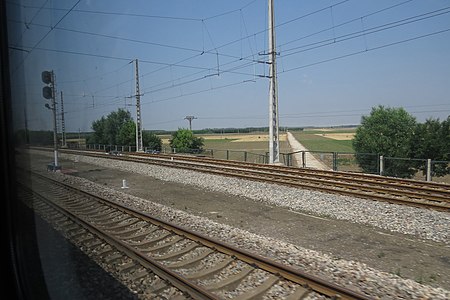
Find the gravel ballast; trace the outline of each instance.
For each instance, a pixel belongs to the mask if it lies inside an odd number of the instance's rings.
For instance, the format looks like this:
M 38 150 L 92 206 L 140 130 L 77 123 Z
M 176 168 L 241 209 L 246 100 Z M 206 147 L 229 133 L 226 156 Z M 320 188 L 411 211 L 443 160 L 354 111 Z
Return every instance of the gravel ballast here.
M 153 177 L 162 180 L 196 186 L 206 190 L 226 193 L 241 197 L 245 197 L 272 205 L 289 208 L 295 210 L 357 223 L 364 224 L 395 232 L 417 236 L 421 238 L 450 244 L 450 214 L 441 212 L 357 198 L 277 185 L 202 173 L 193 171 L 118 161 L 83 156 L 77 157 L 80 161 L 101 166 L 107 165 L 109 167 Z M 74 156 L 68 155 L 68 159 L 74 160 Z
M 368 225 L 439 242 L 449 244 L 449 230 L 450 218 L 447 213 L 431 211 L 415 208 L 383 203 L 344 196 L 334 195 L 311 191 L 206 174 L 190 171 L 147 165 L 80 156 L 76 158 L 86 163 L 109 167 L 153 177 L 161 180 L 197 186 L 205 190 L 218 191 L 290 209 Z M 450 298 L 450 292 L 437 288 L 428 287 L 411 280 L 403 279 L 395 275 L 379 271 L 357 262 L 338 259 L 330 255 L 307 249 L 278 240 L 260 236 L 231 226 L 214 222 L 209 219 L 196 216 L 120 192 L 83 179 L 60 174 L 62 180 L 78 185 L 91 192 L 98 193 L 150 213 L 155 216 L 218 238 L 252 251 L 256 251 L 266 256 L 275 258 L 280 261 L 335 281 L 351 288 L 357 286 L 360 290 L 383 299 L 403 298 L 408 299 L 443 299 Z M 75 156 L 64 156 L 73 160 Z

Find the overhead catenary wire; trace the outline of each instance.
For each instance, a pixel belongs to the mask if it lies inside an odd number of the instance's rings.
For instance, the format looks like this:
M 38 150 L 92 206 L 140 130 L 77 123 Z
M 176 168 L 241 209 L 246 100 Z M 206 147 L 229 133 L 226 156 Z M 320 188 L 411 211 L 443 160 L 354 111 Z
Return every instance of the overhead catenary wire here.
M 332 58 L 316 62 L 306 65 L 291 68 L 279 73 L 280 76 L 285 73 L 294 71 L 300 69 L 309 67 L 329 62 L 346 58 L 364 53 L 369 51 L 373 51 L 396 45 L 435 35 L 441 34 L 445 33 L 450 32 L 450 28 L 442 30 L 403 40 L 378 46 L 367 50 L 363 50 Z M 175 96 L 158 99 L 147 102 L 144 101 L 140 104 L 144 105 L 154 103 L 164 102 L 173 100 L 206 92 L 216 90 L 247 83 L 249 83 L 245 81 L 241 81 L 211 88 L 204 89 L 197 91 L 188 93 Z M 120 98 L 119 96 L 114 98 Z M 111 103 L 107 105 L 112 105 Z
M 55 28 L 70 14 L 81 1 L 82 0 L 77 0 L 75 4 L 56 22 L 54 26 L 53 26 L 33 45 L 27 53 L 21 62 L 17 65 L 15 70 L 11 74 L 15 74 L 18 69 L 25 61 L 29 56 L 37 47 L 41 42 L 45 40 L 54 29 Z
M 121 58 L 112 56 L 95 54 L 83 53 L 82 52 L 65 50 L 39 48 L 39 50 L 45 51 L 49 51 L 62 53 L 96 57 L 108 59 L 116 59 L 129 61 L 132 58 Z M 153 72 L 143 74 L 143 75 L 139 77 L 143 77 L 153 73 L 164 69 L 167 67 L 178 66 L 185 67 L 189 68 L 191 66 L 184 65 L 180 65 L 181 63 L 189 60 L 199 56 L 198 54 L 183 60 L 176 63 L 167 63 L 151 61 L 142 60 L 140 61 L 145 62 L 159 64 L 165 66 Z M 338 3 L 326 7 L 287 21 L 281 24 L 276 26 L 277 27 L 296 21 L 323 11 L 325 10 L 342 4 L 350 0 L 345 0 Z M 238 40 L 216 47 L 213 45 L 215 52 L 217 56 L 217 72 L 220 72 L 218 57 L 220 55 L 225 55 L 218 53 L 217 49 L 224 47 L 239 41 Z M 233 10 L 233 12 L 241 10 L 246 7 L 255 2 L 256 1 L 252 1 L 239 9 Z M 266 29 L 256 33 L 252 36 L 263 33 L 267 31 Z M 244 58 L 241 58 L 234 56 L 235 58 L 240 59 L 249 59 L 250 55 Z M 211 72 L 212 68 L 204 68 L 206 71 Z M 242 37 L 241 39 L 247 39 L 252 35 L 247 35 L 246 37 Z M 58 29 L 56 26 L 60 23 L 58 22 L 54 27 L 53 29 Z M 257 63 L 261 63 L 261 61 L 254 61 L 254 58 L 252 61 Z M 212 42 L 212 40 L 209 31 L 208 34 Z M 205 52 L 211 53 L 213 51 L 209 50 Z M 74 10 L 79 12 L 85 10 Z M 202 24 L 205 22 L 202 19 Z M 66 15 L 71 11 L 69 10 Z M 225 15 L 224 13 L 219 15 Z M 205 18 L 208 19 L 213 19 L 211 18 Z
M 292 55 L 306 51 L 312 50 L 329 45 L 333 44 L 338 43 L 352 39 L 361 37 L 387 30 L 406 25 L 450 13 L 450 6 L 445 8 L 444 8 L 423 14 L 418 15 L 393 22 L 391 22 L 370 28 L 357 31 L 339 36 L 323 40 L 284 50 L 289 54 L 284 54 L 284 56 Z M 299 49 L 301 48 L 306 48 L 306 49 L 293 52 L 295 50 Z
M 441 32 L 431 33 L 427 34 L 422 37 L 415 37 L 402 41 L 396 41 L 391 44 L 382 45 L 368 49 L 364 49 L 362 52 L 354 53 L 348 53 L 345 55 L 339 56 L 333 57 L 335 58 L 321 60 L 310 64 L 305 64 L 301 66 L 286 68 L 280 73 L 285 73 L 302 68 L 309 67 L 314 65 L 331 61 L 348 57 L 355 55 L 360 54 L 366 51 L 372 51 L 383 48 L 388 47 L 392 45 L 403 43 L 417 39 L 429 36 L 447 32 L 449 30 L 442 30 Z M 244 68 L 249 66 L 253 67 L 257 64 L 255 63 L 250 65 L 242 64 L 238 66 L 234 66 L 235 70 L 240 67 Z M 214 69 L 212 67 L 203 69 L 196 74 L 200 74 L 203 72 L 210 72 Z M 199 81 L 205 78 L 204 76 L 198 76 L 200 77 L 189 80 L 191 82 Z M 360 31 L 361 36 L 362 35 L 368 34 L 370 29 L 364 29 Z M 157 89 L 152 89 L 153 85 L 147 90 L 150 92 L 157 92 L 165 89 L 155 90 Z M 180 80 L 178 78 L 171 78 L 172 82 Z M 183 82 L 178 82 L 177 86 L 183 85 Z M 285 50 L 283 55 L 287 56 L 287 50 Z M 255 34 L 251 35 L 247 34 L 247 38 L 249 36 L 254 37 Z M 221 63 L 221 69 L 225 64 L 226 63 Z M 170 67 L 172 65 L 168 64 L 164 66 Z M 340 24 L 333 26 L 334 29 Z M 292 52 L 296 50 L 288 49 Z M 239 61 L 233 61 L 232 63 L 236 63 Z M 410 2 L 411 1 L 406 1 L 402 3 Z M 189 84 L 187 80 L 185 84 Z M 158 103 L 158 99 L 154 100 Z M 239 75 L 244 75 L 243 72 Z M 362 16 L 358 18 L 361 20 Z M 247 73 L 246 76 L 251 74 Z M 102 97 L 99 94 L 98 97 Z M 353 33 L 355 36 L 357 34 Z M 205 90 L 210 90 L 209 88 Z M 105 96 L 104 98 L 109 98 Z M 351 38 L 351 36 L 348 37 Z M 188 93 L 185 94 L 188 95 Z M 164 98 L 159 98 L 160 99 Z
M 369 14 L 366 14 L 365 17 L 379 13 L 405 4 L 411 1 L 411 0 L 407 1 L 405 1 L 396 5 L 393 5 L 388 7 Z M 251 59 L 252 62 L 257 63 L 261 63 L 262 61 Z M 326 9 L 329 9 L 329 6 L 323 9 L 319 10 L 318 10 L 312 13 L 311 14 L 315 13 L 315 12 L 322 11 Z M 179 80 L 188 77 L 189 75 L 185 76 L 182 77 L 184 78 L 178 78 L 174 80 Z M 240 61 L 237 59 L 234 61 L 226 63 L 227 64 L 228 64 Z M 346 2 L 345 0 L 334 5 L 335 6 Z M 249 60 L 251 56 L 252 55 L 250 55 L 243 58 Z M 305 15 L 301 16 L 303 17 L 295 18 L 296 19 L 297 19 L 311 15 L 309 14 Z M 224 45 L 217 47 L 218 48 L 224 47 L 222 46 Z M 201 72 L 193 74 L 193 75 L 198 74 Z M 343 24 L 340 24 L 336 26 L 340 26 Z M 144 74 L 148 76 L 149 73 Z M 187 60 L 191 59 L 192 58 L 188 58 Z M 248 66 L 249 65 L 245 65 L 244 67 Z M 249 36 L 251 35 L 247 35 L 247 37 Z M 157 69 L 155 72 L 158 71 Z M 222 55 L 224 54 L 219 54 Z M 149 72 L 152 73 L 154 72 Z

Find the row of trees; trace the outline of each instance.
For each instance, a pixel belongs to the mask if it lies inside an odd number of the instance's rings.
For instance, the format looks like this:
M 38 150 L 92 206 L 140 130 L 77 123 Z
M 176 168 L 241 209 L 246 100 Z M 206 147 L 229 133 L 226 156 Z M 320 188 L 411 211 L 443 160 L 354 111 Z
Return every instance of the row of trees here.
M 88 143 L 98 144 L 115 145 L 136 146 L 136 126 L 129 111 L 123 109 L 119 109 L 116 111 L 111 113 L 107 116 L 93 122 L 92 125 L 93 133 L 89 138 Z M 151 149 L 160 151 L 162 147 L 162 142 L 160 138 L 153 133 L 147 131 L 143 131 L 142 136 L 144 147 L 148 147 Z
M 130 112 L 120 108 L 119 110 L 111 113 L 107 116 L 93 122 L 92 125 L 93 133 L 89 138 L 88 143 L 113 145 L 134 146 L 136 145 L 136 126 L 131 116 Z M 203 139 L 199 137 L 195 137 L 191 130 L 185 129 L 180 129 L 173 133 L 170 142 L 170 147 L 175 148 L 177 152 L 188 152 L 192 150 L 201 150 L 203 146 Z M 162 141 L 160 137 L 153 133 L 147 131 L 143 131 L 143 146 L 153 150 L 161 151 L 162 147 Z
M 414 117 L 401 108 L 388 108 L 379 106 L 373 108 L 369 116 L 363 116 L 361 124 L 356 131 L 353 143 L 354 150 L 358 153 L 356 157 L 360 166 L 364 172 L 372 172 L 377 169 L 378 160 L 374 158 L 374 154 L 386 157 L 413 159 L 412 161 L 398 160 L 391 160 L 385 166 L 384 171 L 386 175 L 391 176 L 410 178 L 419 170 L 425 171 L 424 161 L 414 161 L 414 159 L 431 159 L 435 161 L 450 161 L 450 116 L 442 122 L 438 119 L 429 119 L 423 123 L 418 123 Z M 88 143 L 131 146 L 136 146 L 136 127 L 129 111 L 120 109 L 92 123 L 93 133 L 89 135 Z M 177 152 L 200 151 L 204 144 L 204 139 L 195 136 L 191 130 L 185 129 L 180 129 L 173 133 L 170 142 L 170 147 L 175 148 Z M 154 133 L 143 131 L 143 147 L 158 151 L 162 150 L 162 139 Z M 450 173 L 450 168 L 447 163 L 436 163 L 433 167 L 433 176 L 442 176 Z M 34 134 L 42 140 L 45 134 L 46 140 L 53 140 L 50 132 L 38 132 Z M 19 139 L 25 139 L 25 134 L 21 134 Z M 29 137 L 30 141 L 34 139 Z
M 414 117 L 408 113 L 402 108 L 388 108 L 381 106 L 373 108 L 370 115 L 362 118 L 361 126 L 357 129 L 353 143 L 353 147 L 357 153 L 374 153 L 388 157 L 419 159 L 431 159 L 437 161 L 450 161 L 450 116 L 442 122 L 438 119 L 429 119 L 424 123 L 418 123 Z M 423 161 L 418 161 L 392 160 L 385 168 L 385 175 L 392 176 L 410 178 L 419 170 L 427 171 Z M 357 159 L 360 166 L 365 172 L 373 171 L 376 167 L 377 161 L 366 155 L 358 154 Z M 436 163 L 433 169 L 433 175 L 438 176 L 442 176 L 450 173 L 450 169 L 447 163 Z

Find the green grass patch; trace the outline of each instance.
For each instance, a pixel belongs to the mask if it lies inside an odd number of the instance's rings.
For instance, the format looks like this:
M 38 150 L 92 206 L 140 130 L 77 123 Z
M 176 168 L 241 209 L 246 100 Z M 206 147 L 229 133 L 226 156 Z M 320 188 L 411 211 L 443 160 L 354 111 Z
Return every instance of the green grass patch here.
M 222 139 L 222 138 L 215 139 L 211 139 L 207 138 L 209 139 L 204 139 L 204 142 L 211 143 L 226 143 L 238 140 L 239 139 L 234 139 L 226 138 Z
M 295 138 L 304 146 L 311 151 L 336 152 L 354 152 L 351 140 L 337 140 L 325 137 L 320 136 L 318 132 L 311 133 L 307 132 L 292 132 Z
M 308 134 L 321 134 L 340 133 L 354 133 L 356 132 L 356 128 L 345 128 L 343 129 L 324 130 L 317 129 L 311 130 L 313 129 L 307 129 L 301 132 Z

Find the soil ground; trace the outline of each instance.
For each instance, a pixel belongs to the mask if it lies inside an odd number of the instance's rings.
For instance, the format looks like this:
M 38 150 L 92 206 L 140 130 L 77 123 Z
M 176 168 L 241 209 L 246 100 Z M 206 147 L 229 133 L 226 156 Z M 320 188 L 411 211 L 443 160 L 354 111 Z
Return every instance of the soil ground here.
M 450 247 L 444 244 L 421 240 L 411 236 L 394 233 L 377 228 L 328 218 L 319 217 L 300 212 L 296 212 L 283 208 L 266 205 L 246 198 L 231 196 L 227 194 L 206 191 L 196 187 L 164 181 L 141 175 L 83 163 L 61 160 L 62 167 L 77 170 L 72 174 L 105 186 L 196 215 L 212 219 L 217 222 L 230 225 L 257 234 L 281 240 L 306 248 L 329 254 L 336 258 L 358 261 L 376 269 L 411 279 L 424 284 L 441 287 L 450 290 Z M 44 170 L 50 158 L 37 156 L 33 160 L 33 164 L 40 164 Z M 129 189 L 121 189 L 123 179 L 127 180 Z

